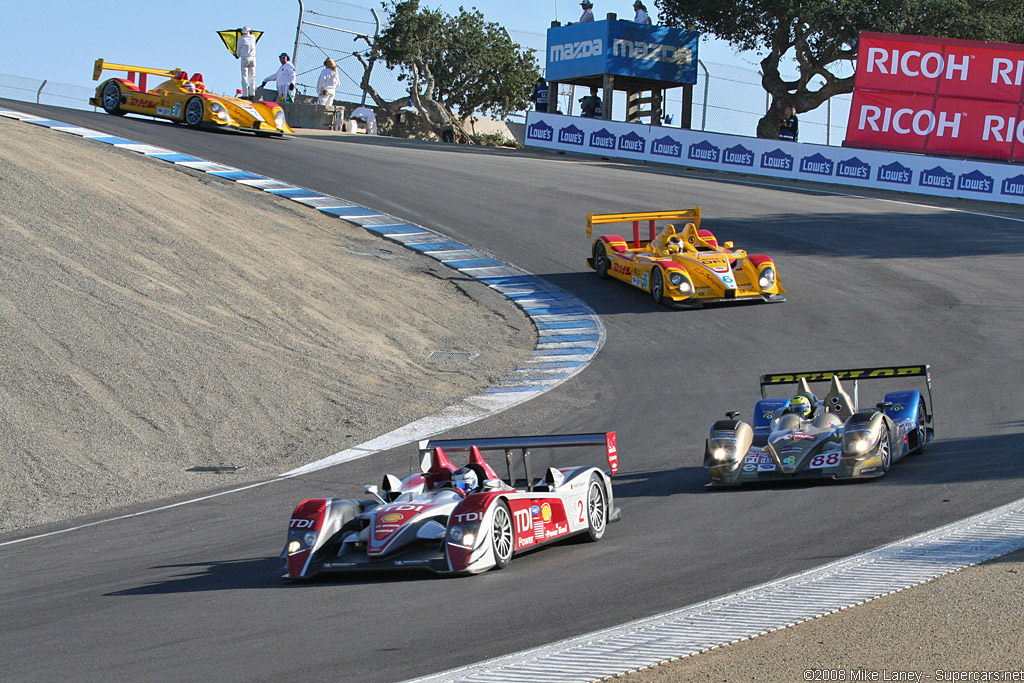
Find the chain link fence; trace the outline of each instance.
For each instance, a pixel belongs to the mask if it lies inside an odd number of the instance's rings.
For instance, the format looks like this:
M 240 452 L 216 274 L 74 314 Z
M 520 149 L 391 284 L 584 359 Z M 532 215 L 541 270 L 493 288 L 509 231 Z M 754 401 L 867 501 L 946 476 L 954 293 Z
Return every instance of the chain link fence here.
M 0 73 L 0 98 L 78 109 L 96 109 L 88 104 L 88 99 L 94 95 L 94 89 L 80 86 L 43 80 L 30 79 L 12 75 Z

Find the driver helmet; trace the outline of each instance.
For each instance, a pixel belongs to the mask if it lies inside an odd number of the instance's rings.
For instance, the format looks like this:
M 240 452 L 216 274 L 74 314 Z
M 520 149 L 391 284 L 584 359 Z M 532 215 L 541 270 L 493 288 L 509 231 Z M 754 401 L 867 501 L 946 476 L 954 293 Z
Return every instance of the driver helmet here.
M 452 474 L 452 482 L 455 488 L 460 490 L 467 495 L 474 492 L 477 488 L 479 484 L 479 480 L 475 471 L 467 467 L 463 467 Z
M 195 84 L 190 81 L 186 81 L 181 85 L 186 91 L 191 92 L 196 92 Z
M 674 235 L 668 239 L 667 249 L 668 253 L 673 254 L 680 253 L 682 245 L 681 239 L 677 236 Z
M 791 399 L 787 411 L 789 413 L 793 413 L 798 414 L 805 419 L 809 418 L 813 410 L 810 400 L 806 397 L 802 395 L 798 395 Z

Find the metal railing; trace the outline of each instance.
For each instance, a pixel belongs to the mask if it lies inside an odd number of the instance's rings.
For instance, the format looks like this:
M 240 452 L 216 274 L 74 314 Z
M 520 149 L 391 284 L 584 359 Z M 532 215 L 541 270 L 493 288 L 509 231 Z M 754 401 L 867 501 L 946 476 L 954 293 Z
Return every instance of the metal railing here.
M 80 86 L 46 80 L 31 79 L 13 75 L 0 73 L 0 98 L 31 102 L 77 109 L 95 109 L 87 102 L 94 94 L 94 89 Z

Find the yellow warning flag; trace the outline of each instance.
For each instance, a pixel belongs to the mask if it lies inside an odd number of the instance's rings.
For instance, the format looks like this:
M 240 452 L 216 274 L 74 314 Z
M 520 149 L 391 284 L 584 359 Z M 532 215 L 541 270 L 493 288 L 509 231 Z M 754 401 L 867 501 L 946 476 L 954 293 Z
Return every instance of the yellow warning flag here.
M 241 28 L 237 29 L 221 30 L 217 32 L 226 47 L 233 56 L 237 56 L 237 45 L 241 32 Z M 257 43 L 263 33 L 262 31 L 251 30 L 251 33 Z

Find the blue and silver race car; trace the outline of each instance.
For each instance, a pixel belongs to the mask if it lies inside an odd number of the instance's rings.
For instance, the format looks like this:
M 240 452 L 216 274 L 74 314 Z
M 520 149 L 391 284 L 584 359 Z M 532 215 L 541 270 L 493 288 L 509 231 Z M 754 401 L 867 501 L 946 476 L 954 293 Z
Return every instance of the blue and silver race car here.
M 711 486 L 734 486 L 752 482 L 828 478 L 836 479 L 880 477 L 888 473 L 892 463 L 906 455 L 920 453 L 934 437 L 933 416 L 928 408 L 931 404 L 931 381 L 929 365 L 904 366 L 773 374 L 760 376 L 762 399 L 756 401 L 752 424 L 736 418 L 740 411 L 727 411 L 725 420 L 718 420 L 709 428 L 703 464 L 709 470 Z M 923 376 L 927 389 L 927 398 L 918 390 L 889 391 L 873 408 L 859 408 L 857 399 L 860 380 L 899 379 Z M 798 384 L 798 392 L 791 398 L 768 398 L 765 387 Z M 811 391 L 810 384 L 829 382 L 829 391 L 821 400 Z M 841 381 L 853 382 L 853 399 L 844 388 Z

